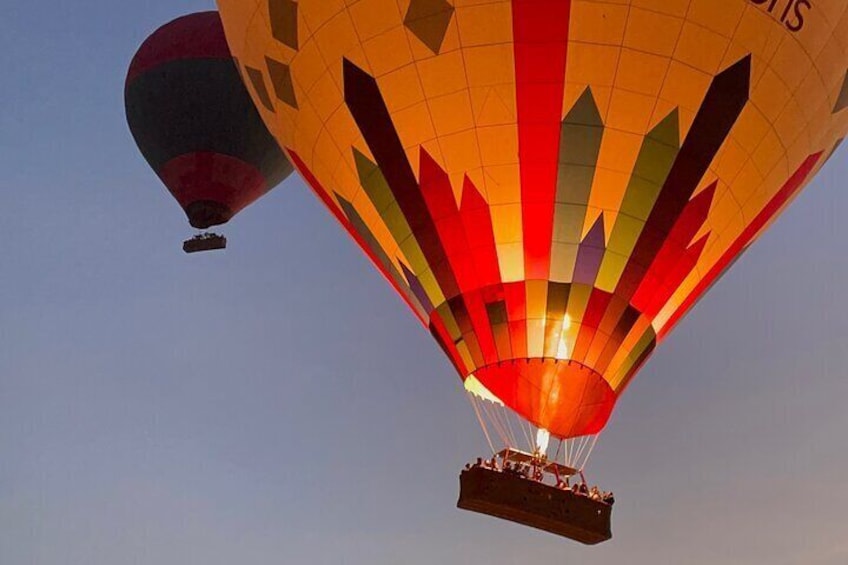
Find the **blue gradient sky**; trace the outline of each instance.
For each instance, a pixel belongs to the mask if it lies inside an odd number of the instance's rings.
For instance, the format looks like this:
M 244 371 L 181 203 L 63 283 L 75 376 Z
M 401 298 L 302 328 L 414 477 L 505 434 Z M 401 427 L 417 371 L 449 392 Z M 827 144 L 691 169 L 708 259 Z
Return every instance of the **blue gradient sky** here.
M 126 65 L 145 34 L 176 15 L 212 7 L 212 2 L 87 0 L 82 2 L 5 2 L 0 20 L 0 258 L 0 562 L 4 565 L 172 565 L 522 563 L 529 559 L 592 565 L 673 563 L 696 564 L 841 565 L 848 562 L 846 527 L 847 410 L 848 263 L 846 259 L 848 151 L 843 150 L 778 223 L 711 292 L 656 354 L 620 404 L 592 459 L 592 477 L 617 493 L 613 542 L 589 550 L 559 538 L 456 510 L 457 472 L 466 460 L 484 452 L 485 442 L 453 371 L 431 339 L 299 180 L 289 181 L 226 228 L 232 246 L 224 253 L 185 257 L 178 246 L 190 232 L 180 211 L 139 156 L 124 123 L 122 89 Z

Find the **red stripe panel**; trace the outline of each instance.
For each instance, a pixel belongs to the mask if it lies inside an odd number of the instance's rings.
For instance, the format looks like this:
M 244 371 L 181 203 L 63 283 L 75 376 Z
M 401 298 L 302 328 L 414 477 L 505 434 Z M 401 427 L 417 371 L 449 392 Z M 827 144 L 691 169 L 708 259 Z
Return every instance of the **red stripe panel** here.
M 419 186 L 427 207 L 434 222 L 438 235 L 456 279 L 460 292 L 465 292 L 478 286 L 465 232 L 448 175 L 422 147 L 420 154 Z
M 548 279 L 549 275 L 557 176 L 571 1 L 567 0 L 512 0 L 520 169 L 526 279 Z
M 482 287 L 486 287 L 499 284 L 501 280 L 496 244 L 489 206 L 477 189 L 468 177 L 465 176 L 460 212 L 478 285 Z
M 579 362 L 583 361 L 588 353 L 590 345 L 598 332 L 601 322 L 613 296 L 613 295 L 596 288 L 591 292 L 589 301 L 586 310 L 580 323 L 580 328 L 576 342 L 571 353 L 571 358 Z
M 497 347 L 482 294 L 480 289 L 487 271 L 491 279 L 492 266 L 499 279 L 499 274 L 493 234 L 487 206 L 473 185 L 466 181 L 464 187 L 463 202 L 465 209 L 461 212 L 457 205 L 448 175 L 422 147 L 420 154 L 420 188 L 460 289 L 468 320 L 475 335 L 485 364 L 496 363 L 499 359 Z M 490 252 L 481 254 L 480 260 L 491 254 L 495 263 L 487 265 L 486 271 L 476 268 L 477 258 L 470 245 L 465 220 L 474 220 L 476 215 L 476 242 L 485 246 L 489 241 Z M 484 216 L 479 215 L 481 209 L 485 212 Z
M 656 317 L 669 300 L 694 269 L 704 250 L 710 234 L 705 234 L 701 239 L 694 243 L 682 254 L 675 265 L 670 270 L 654 293 L 644 312 L 646 316 L 652 318 Z
M 748 226 L 695 288 L 658 333 L 658 342 L 662 340 L 676 325 L 688 311 L 724 272 L 731 265 L 734 260 L 754 239 L 757 235 L 780 211 L 804 185 L 810 174 L 821 158 L 823 152 L 819 152 L 808 157 L 766 206 Z
M 481 351 L 484 359 L 484 364 L 496 363 L 499 361 L 498 352 L 483 296 L 481 290 L 474 290 L 463 295 L 463 300 Z
M 670 273 L 690 251 L 688 247 L 693 238 L 701 228 L 707 219 L 717 185 L 717 181 L 696 196 L 689 202 L 677 220 L 668 237 L 647 272 L 633 298 L 632 303 L 636 308 L 650 316 L 654 316 L 659 310 L 651 313 L 651 305 L 656 303 L 660 289 L 668 283 L 667 279 Z
M 148 70 L 175 60 L 200 59 L 228 59 L 232 57 L 228 46 L 219 14 L 215 10 L 191 14 L 180 17 L 159 28 L 145 40 L 132 60 L 126 81 L 128 84 L 139 75 Z
M 291 149 L 286 149 L 292 163 L 299 172 L 313 192 L 344 228 L 356 243 L 366 254 L 373 264 L 425 326 L 429 325 L 428 320 L 422 318 L 417 308 L 410 302 L 405 293 L 398 285 L 390 274 L 386 271 L 381 262 L 343 214 L 324 188 L 296 152 Z
M 210 152 L 196 152 L 179 156 L 165 163 L 158 172 L 159 177 L 178 202 L 184 209 L 194 202 L 206 200 L 225 205 L 234 214 L 253 202 L 266 193 L 268 188 L 262 173 L 255 167 L 237 158 L 222 154 Z

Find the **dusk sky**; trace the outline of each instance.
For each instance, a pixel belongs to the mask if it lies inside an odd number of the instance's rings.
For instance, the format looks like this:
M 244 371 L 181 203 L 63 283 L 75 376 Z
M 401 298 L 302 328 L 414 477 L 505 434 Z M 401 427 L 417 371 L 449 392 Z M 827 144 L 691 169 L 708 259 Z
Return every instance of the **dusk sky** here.
M 622 399 L 591 459 L 588 479 L 616 492 L 612 542 L 590 548 L 545 533 L 455 509 L 460 468 L 489 449 L 454 371 L 430 336 L 301 181 L 293 177 L 224 228 L 231 245 L 225 252 L 186 256 L 179 248 L 192 229 L 135 147 L 124 118 L 123 84 L 129 60 L 146 35 L 175 16 L 215 7 L 211 0 L 5 2 L 0 20 L 0 211 L 0 565 L 180 565 L 521 563 L 842 565 L 848 562 L 847 412 L 848 304 L 848 221 L 848 151 L 844 147 L 764 238 L 752 247 L 661 346 Z

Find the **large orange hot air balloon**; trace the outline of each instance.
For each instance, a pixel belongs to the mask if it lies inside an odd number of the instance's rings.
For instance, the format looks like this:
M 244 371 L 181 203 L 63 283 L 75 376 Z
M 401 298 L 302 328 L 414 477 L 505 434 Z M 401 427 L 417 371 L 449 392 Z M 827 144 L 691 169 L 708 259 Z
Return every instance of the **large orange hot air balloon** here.
M 610 2 L 598 0 L 257 0 L 218 0 L 227 35 L 261 115 L 308 183 L 432 332 L 472 394 L 504 406 L 541 430 L 537 448 L 549 434 L 562 440 L 591 436 L 603 430 L 617 401 L 650 354 L 689 309 L 815 175 L 848 130 L 848 4 L 843 0 L 651 0 Z
M 234 215 L 280 183 L 292 172 L 292 168 L 256 110 L 229 51 L 218 12 L 202 12 L 181 17 L 161 27 L 145 40 L 132 60 L 126 81 L 125 100 L 128 124 L 142 154 L 184 210 L 193 228 L 204 229 L 228 222 Z M 186 251 L 216 248 L 226 243 L 224 238 L 206 235 L 185 242 Z

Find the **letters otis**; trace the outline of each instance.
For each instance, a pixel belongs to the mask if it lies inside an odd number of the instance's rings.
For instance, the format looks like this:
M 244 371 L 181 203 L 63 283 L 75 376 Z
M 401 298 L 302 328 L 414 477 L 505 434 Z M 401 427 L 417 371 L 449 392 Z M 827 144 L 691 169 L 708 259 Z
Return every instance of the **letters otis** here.
M 805 16 L 812 7 L 811 0 L 748 0 L 752 3 L 760 6 L 779 19 L 791 32 L 797 32 L 804 28 L 805 20 Z

